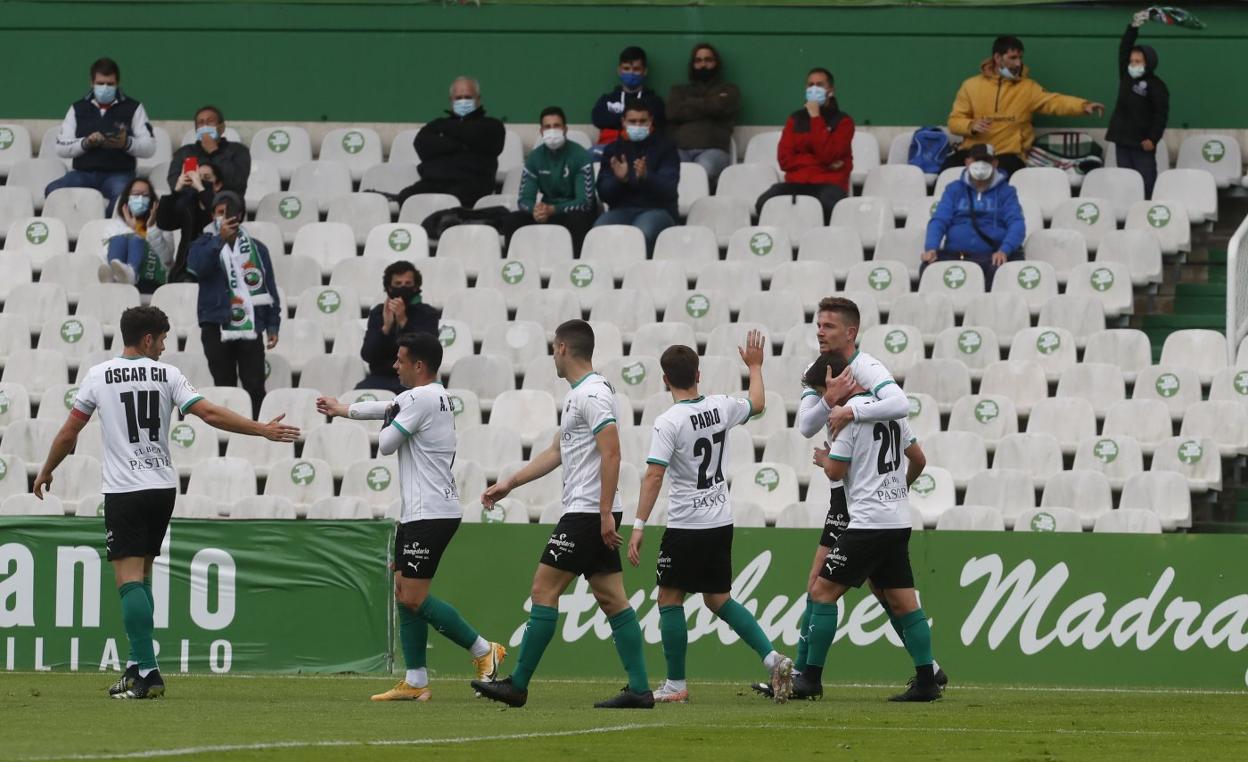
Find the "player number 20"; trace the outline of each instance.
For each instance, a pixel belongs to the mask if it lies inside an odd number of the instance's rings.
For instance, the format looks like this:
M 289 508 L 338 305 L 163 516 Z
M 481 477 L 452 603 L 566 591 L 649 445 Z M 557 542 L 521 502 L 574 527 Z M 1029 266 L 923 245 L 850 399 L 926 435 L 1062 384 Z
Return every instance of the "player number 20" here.
M 881 442 L 878 453 L 878 473 L 882 475 L 893 472 L 899 468 L 902 459 L 901 436 L 900 425 L 895 421 L 875 423 L 873 431 L 873 440 Z

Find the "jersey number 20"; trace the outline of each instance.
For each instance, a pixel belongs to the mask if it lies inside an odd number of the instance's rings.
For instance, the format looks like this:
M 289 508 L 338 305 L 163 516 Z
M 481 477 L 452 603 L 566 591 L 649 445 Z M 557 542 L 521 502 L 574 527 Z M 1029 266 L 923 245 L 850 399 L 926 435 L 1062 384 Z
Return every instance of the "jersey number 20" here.
M 159 392 L 155 391 L 140 390 L 120 393 L 120 399 L 125 409 L 126 420 L 129 442 L 134 443 L 140 442 L 140 429 L 146 429 L 149 434 L 149 441 L 157 441 L 159 437 L 161 420 L 159 406 L 160 401 Z
M 882 475 L 893 472 L 899 468 L 902 459 L 901 436 L 900 425 L 895 421 L 890 421 L 886 423 L 876 423 L 873 430 L 873 440 L 881 442 L 878 453 L 878 473 Z

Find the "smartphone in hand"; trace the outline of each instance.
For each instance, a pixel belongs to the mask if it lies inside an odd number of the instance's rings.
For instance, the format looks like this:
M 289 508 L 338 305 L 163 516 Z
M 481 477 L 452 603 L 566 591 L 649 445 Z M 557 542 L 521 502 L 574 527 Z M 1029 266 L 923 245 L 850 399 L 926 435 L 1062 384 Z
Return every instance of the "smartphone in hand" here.
M 191 156 L 185 159 L 182 166 L 182 174 L 198 171 L 198 162 L 197 157 Z

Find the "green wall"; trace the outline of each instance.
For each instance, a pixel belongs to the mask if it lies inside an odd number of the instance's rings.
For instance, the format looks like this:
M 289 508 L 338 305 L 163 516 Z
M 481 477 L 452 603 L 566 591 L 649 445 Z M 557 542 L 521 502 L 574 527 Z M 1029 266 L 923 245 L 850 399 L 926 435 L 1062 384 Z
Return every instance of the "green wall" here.
M 709 40 L 721 48 L 729 73 L 746 95 L 741 124 L 773 124 L 800 105 L 803 75 L 810 65 L 826 65 L 835 72 L 842 106 L 862 124 L 895 125 L 943 122 L 959 82 L 974 73 L 996 33 L 1013 32 L 1025 38 L 1031 70 L 1046 87 L 1113 103 L 1117 39 L 1135 6 L 991 8 L 814 8 L 587 6 L 451 6 L 390 3 L 0 2 L 0 66 L 7 74 L 3 118 L 60 118 L 71 100 L 85 91 L 89 62 L 109 54 L 122 63 L 125 87 L 145 102 L 154 119 L 187 119 L 198 104 L 214 101 L 237 120 L 425 122 L 444 108 L 449 79 L 462 72 L 481 78 L 488 110 L 510 122 L 534 122 L 541 105 L 562 104 L 574 122 L 587 121 L 594 98 L 614 84 L 615 57 L 622 46 L 639 42 L 651 52 L 652 81 L 663 91 L 682 76 L 688 51 L 694 41 Z M 1144 38 L 1156 44 L 1172 95 L 1172 127 L 1248 128 L 1248 13 L 1234 8 L 1197 8 L 1208 28 L 1200 33 L 1147 25 Z M 1105 119 L 1076 122 L 1103 127 Z

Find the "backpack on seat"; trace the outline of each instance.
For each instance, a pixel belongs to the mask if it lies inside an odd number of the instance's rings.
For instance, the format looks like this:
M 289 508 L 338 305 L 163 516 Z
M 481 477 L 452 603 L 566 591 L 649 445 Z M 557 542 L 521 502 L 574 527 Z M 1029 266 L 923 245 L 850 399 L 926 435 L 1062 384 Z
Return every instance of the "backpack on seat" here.
M 935 175 L 939 173 L 944 162 L 950 154 L 950 143 L 948 134 L 938 127 L 922 127 L 914 131 L 909 148 L 908 163 L 919 168 L 926 174 Z

